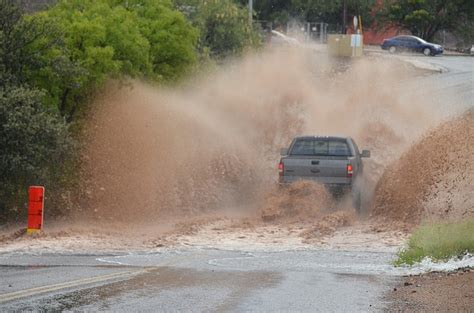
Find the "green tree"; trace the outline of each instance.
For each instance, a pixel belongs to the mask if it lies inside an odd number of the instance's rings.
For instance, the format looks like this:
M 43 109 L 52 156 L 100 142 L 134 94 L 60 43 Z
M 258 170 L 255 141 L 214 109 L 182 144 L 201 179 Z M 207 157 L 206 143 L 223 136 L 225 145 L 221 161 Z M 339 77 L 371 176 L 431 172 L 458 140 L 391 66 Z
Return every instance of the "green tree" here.
M 93 92 L 100 88 L 106 80 L 112 78 L 137 77 L 159 81 L 172 81 L 181 77 L 192 67 L 196 60 L 195 49 L 197 38 L 197 31 L 187 23 L 183 15 L 172 7 L 170 1 L 134 0 L 123 1 L 113 0 L 62 0 L 49 10 L 38 13 L 37 17 L 57 27 L 61 31 L 64 47 L 60 49 L 53 49 L 44 57 L 58 60 L 35 75 L 35 83 L 48 91 L 52 102 L 57 103 L 62 114 L 72 121 L 75 113 Z
M 62 114 L 71 120 L 78 108 L 94 90 L 100 87 L 108 78 L 117 77 L 121 74 L 133 77 L 143 73 L 145 77 L 151 73 L 151 64 L 149 60 L 149 45 L 145 38 L 141 35 L 136 22 L 136 17 L 122 7 L 113 8 L 104 1 L 80 0 L 73 1 L 62 1 L 49 10 L 39 13 L 39 17 L 58 27 L 63 35 L 64 48 L 66 52 L 64 58 L 60 58 L 61 62 L 52 64 L 36 75 L 36 84 L 48 90 L 51 97 L 51 101 L 58 104 Z M 50 52 L 45 58 L 54 58 L 59 57 L 64 54 L 58 49 Z M 66 79 L 56 74 L 58 70 L 62 70 L 69 74 Z
M 148 41 L 150 45 L 150 55 L 152 67 L 152 72 L 156 75 L 158 80 L 174 80 L 178 78 L 188 71 L 194 64 L 196 60 L 196 46 L 199 34 L 197 30 L 188 22 L 182 13 L 173 8 L 172 2 L 167 0 L 115 0 L 111 2 L 117 5 L 124 5 L 130 11 L 137 15 L 139 19 L 138 25 L 141 33 Z
M 40 71 L 48 62 L 41 56 L 57 44 L 57 37 L 59 37 L 56 29 L 51 25 L 37 18 L 32 17 L 28 18 L 24 18 L 21 8 L 17 6 L 15 0 L 0 0 L 0 41 L 1 45 L 0 52 L 0 86 L 10 85 L 25 84 L 30 80 L 30 73 Z
M 384 4 L 384 9 L 381 16 L 384 20 L 408 30 L 413 34 L 427 40 L 431 40 L 440 29 L 457 32 L 463 32 L 468 28 L 472 28 L 472 21 L 474 17 L 474 6 L 471 0 L 386 0 Z
M 54 183 L 58 178 L 55 174 L 62 169 L 71 154 L 74 144 L 69 134 L 67 126 L 63 119 L 53 112 L 45 108 L 42 102 L 43 93 L 37 90 L 23 87 L 1 87 L 0 92 L 0 186 L 0 212 L 19 205 L 26 200 L 26 187 L 31 184 L 39 184 L 54 188 L 57 187 Z
M 248 13 L 247 9 L 231 0 L 175 0 L 176 6 L 182 10 L 200 31 L 199 48 L 200 52 L 205 54 L 207 53 L 214 58 L 220 59 L 240 54 L 249 48 L 259 46 L 261 39 L 258 33 L 248 21 Z

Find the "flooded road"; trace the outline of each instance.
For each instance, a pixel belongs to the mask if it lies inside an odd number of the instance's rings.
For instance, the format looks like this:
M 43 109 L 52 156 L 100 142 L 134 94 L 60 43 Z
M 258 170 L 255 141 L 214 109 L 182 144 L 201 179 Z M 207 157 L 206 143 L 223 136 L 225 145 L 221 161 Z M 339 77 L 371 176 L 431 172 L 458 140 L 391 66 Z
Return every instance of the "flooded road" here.
M 387 252 L 377 252 L 322 250 L 249 251 L 232 251 L 194 247 L 150 253 L 136 253 L 108 256 L 86 255 L 19 255 L 0 258 L 0 275 L 2 279 L 0 306 L 3 310 L 102 310 L 125 311 L 135 310 L 194 311 L 330 311 L 339 310 L 362 311 L 383 309 L 385 304 L 380 301 L 380 297 L 396 279 L 389 264 L 394 254 Z M 60 286 L 64 282 L 69 285 Z
M 393 285 L 400 280 L 401 275 L 425 271 L 427 268 L 396 268 L 391 265 L 394 255 L 394 247 L 387 247 L 378 251 L 303 248 L 298 249 L 246 250 L 228 250 L 198 246 L 177 248 L 161 248 L 154 251 L 138 251 L 121 254 L 92 255 L 45 254 L 41 255 L 23 254 L 5 254 L 0 257 L 0 307 L 1 311 L 49 310 L 100 311 L 107 310 L 123 312 L 136 311 L 226 311 L 232 312 L 251 311 L 304 311 L 308 312 L 349 311 L 353 312 L 382 311 L 389 305 L 382 300 L 384 293 L 390 292 Z M 460 265 L 474 265 L 472 258 Z M 452 264 L 453 268 L 461 264 Z

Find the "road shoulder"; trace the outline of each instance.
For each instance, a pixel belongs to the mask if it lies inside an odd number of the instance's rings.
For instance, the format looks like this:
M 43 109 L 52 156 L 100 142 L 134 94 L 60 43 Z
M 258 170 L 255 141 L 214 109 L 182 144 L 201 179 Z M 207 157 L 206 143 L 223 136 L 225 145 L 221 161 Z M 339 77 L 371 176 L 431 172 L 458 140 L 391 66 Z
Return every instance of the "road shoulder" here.
M 389 304 L 388 311 L 395 312 L 470 312 L 474 306 L 474 269 L 465 268 L 452 272 L 432 272 L 419 275 L 409 276 L 403 277 L 397 285 L 386 295 L 386 299 Z

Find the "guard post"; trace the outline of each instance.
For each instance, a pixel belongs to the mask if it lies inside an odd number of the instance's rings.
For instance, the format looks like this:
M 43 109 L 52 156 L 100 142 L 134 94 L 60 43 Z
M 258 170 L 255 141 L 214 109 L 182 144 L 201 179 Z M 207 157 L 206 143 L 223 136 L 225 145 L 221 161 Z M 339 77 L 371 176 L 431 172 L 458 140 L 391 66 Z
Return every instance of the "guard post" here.
M 44 196 L 45 188 L 41 186 L 30 186 L 28 192 L 29 197 L 28 208 L 28 220 L 27 233 L 31 234 L 42 230 L 43 224 L 44 202 Z

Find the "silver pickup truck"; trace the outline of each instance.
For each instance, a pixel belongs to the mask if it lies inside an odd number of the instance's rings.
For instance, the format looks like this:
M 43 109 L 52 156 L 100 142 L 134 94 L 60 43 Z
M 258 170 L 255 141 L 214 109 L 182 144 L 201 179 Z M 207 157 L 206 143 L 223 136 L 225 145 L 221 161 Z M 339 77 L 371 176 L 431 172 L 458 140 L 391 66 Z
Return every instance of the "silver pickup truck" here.
M 356 144 L 352 138 L 348 137 L 316 136 L 304 136 L 294 138 L 288 149 L 281 149 L 281 159 L 279 165 L 279 182 L 283 184 L 289 183 L 299 180 L 312 180 L 324 184 L 333 195 L 336 198 L 351 192 L 355 209 L 359 211 L 361 199 L 360 190 L 356 184 L 356 180 L 363 173 L 363 163 L 361 159 L 370 157 L 370 151 L 366 150 L 360 152 Z

